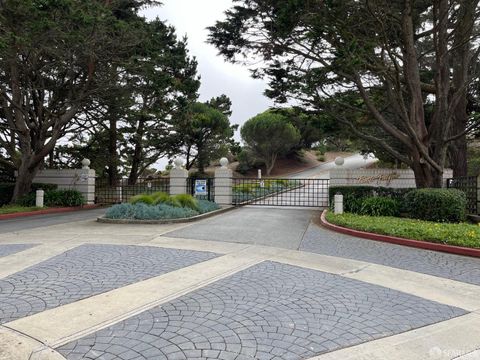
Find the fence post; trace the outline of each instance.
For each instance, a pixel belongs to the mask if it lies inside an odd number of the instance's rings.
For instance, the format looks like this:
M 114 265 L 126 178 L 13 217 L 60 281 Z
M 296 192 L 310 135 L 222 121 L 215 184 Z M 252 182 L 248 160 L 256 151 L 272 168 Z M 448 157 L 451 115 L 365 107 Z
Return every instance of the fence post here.
M 188 171 L 182 167 L 183 163 L 181 159 L 177 159 L 174 161 L 175 167 L 170 170 L 170 178 L 169 191 L 170 195 L 184 194 L 187 193 L 186 188 L 187 185 Z
M 36 190 L 36 197 L 35 206 L 38 207 L 43 208 L 44 206 L 44 190 L 39 189 L 41 190 Z
M 219 205 L 223 207 L 230 206 L 232 205 L 232 171 L 227 167 L 228 163 L 228 159 L 222 158 L 220 162 L 221 167 L 215 170 L 215 179 L 214 183 L 215 191 L 214 189 L 215 197 L 215 202 Z
M 477 215 L 480 215 L 480 175 L 478 176 L 477 177 L 477 198 L 476 209 Z
M 334 195 L 334 213 L 337 214 L 343 214 L 344 208 L 343 199 L 344 199 L 342 194 L 338 193 Z

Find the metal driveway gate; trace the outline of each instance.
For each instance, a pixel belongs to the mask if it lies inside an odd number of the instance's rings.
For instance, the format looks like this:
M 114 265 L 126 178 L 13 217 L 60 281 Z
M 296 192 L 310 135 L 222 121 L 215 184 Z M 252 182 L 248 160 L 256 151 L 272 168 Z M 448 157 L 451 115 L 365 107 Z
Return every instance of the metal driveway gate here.
M 246 178 L 233 178 L 233 205 L 239 205 L 280 206 L 303 207 L 328 207 L 329 183 L 329 179 L 268 179 Z
M 479 214 L 479 204 L 480 202 L 478 198 L 478 184 L 476 176 L 468 176 L 466 177 L 462 177 L 452 178 L 447 180 L 447 188 L 454 188 L 459 189 L 465 192 L 467 199 L 467 212 L 470 214 Z

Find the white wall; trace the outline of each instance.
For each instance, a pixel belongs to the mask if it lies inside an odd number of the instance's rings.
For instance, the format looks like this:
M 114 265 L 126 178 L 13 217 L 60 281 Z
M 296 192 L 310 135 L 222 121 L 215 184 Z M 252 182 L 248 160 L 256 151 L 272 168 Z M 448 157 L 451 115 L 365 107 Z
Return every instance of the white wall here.
M 416 188 L 414 174 L 412 170 L 382 169 L 350 169 L 352 170 L 338 168 L 330 171 L 330 186 L 377 186 L 395 188 Z M 453 174 L 452 169 L 446 169 L 444 172 L 444 184 L 446 187 L 446 179 L 452 178 Z
M 64 169 L 62 170 L 52 169 L 41 170 L 34 179 L 33 183 L 45 183 L 58 185 L 58 189 L 71 189 L 78 190 L 84 197 L 87 204 L 94 204 L 95 200 L 95 170 L 89 169 Z

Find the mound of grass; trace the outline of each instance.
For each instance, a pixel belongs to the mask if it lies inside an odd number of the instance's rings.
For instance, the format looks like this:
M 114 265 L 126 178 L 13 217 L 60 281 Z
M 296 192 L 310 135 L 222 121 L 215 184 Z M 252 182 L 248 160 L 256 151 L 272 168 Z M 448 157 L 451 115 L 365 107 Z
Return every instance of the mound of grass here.
M 345 227 L 368 232 L 399 237 L 409 239 L 419 240 L 473 248 L 480 248 L 480 226 L 466 223 L 441 223 L 419 220 L 395 217 L 373 216 L 368 216 L 345 213 L 338 216 L 328 211 L 326 218 L 330 223 Z

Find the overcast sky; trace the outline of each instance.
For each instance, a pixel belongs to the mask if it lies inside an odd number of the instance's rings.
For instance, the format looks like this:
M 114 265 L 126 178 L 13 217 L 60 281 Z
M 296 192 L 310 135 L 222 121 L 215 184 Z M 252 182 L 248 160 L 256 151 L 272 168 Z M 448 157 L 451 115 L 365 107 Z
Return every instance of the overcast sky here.
M 232 6 L 232 0 L 163 0 L 163 6 L 149 9 L 144 11 L 145 16 L 150 19 L 158 17 L 175 27 L 179 36 L 187 35 L 190 54 L 196 57 L 198 62 L 198 70 L 201 77 L 200 100 L 205 101 L 222 94 L 229 96 L 233 104 L 233 113 L 230 122 L 241 125 L 250 118 L 271 106 L 273 102 L 264 96 L 263 92 L 266 86 L 263 81 L 252 79 L 248 70 L 241 65 L 226 63 L 221 56 L 218 56 L 216 48 L 206 43 L 208 32 L 205 27 L 214 25 L 216 21 L 224 18 L 224 11 Z M 239 140 L 238 132 L 235 137 Z

